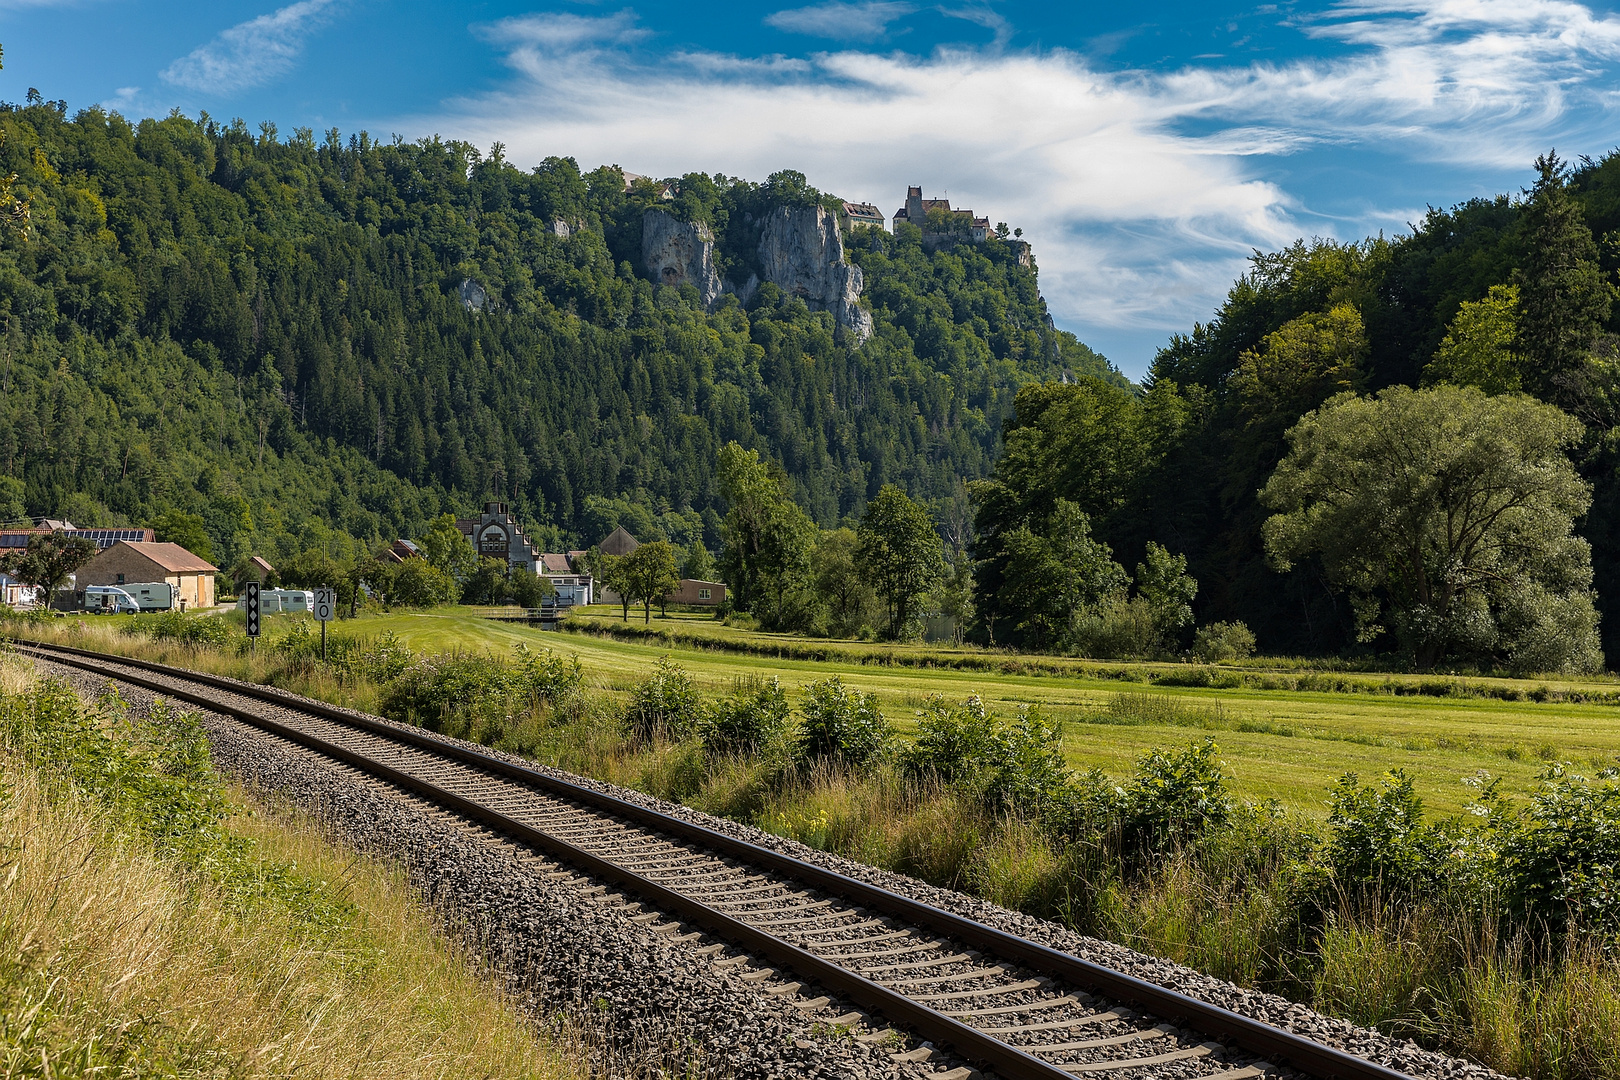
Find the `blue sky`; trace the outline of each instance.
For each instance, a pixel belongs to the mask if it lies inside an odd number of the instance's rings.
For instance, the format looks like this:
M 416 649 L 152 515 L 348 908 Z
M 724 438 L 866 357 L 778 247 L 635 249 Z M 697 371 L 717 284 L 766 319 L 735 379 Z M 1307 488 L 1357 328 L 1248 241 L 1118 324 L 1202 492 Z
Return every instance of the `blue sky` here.
M 1055 318 L 1137 377 L 1169 335 L 1210 314 L 1253 248 L 1273 249 L 1301 236 L 1353 237 L 1403 231 L 1425 208 L 1525 186 L 1533 157 L 1551 145 L 1567 156 L 1605 154 L 1620 141 L 1620 18 L 1613 8 L 1549 0 L 1353 0 L 1323 4 L 1059 4 L 985 0 L 638 4 L 626 1 L 395 5 L 378 0 L 302 0 L 286 5 L 125 0 L 0 0 L 0 99 L 21 100 L 30 86 L 74 109 L 97 102 L 133 118 L 179 110 L 293 127 L 498 141 L 520 166 L 554 153 L 660 176 L 699 170 L 760 178 L 780 168 L 800 168 L 820 187 L 894 211 L 909 183 L 1027 231 Z

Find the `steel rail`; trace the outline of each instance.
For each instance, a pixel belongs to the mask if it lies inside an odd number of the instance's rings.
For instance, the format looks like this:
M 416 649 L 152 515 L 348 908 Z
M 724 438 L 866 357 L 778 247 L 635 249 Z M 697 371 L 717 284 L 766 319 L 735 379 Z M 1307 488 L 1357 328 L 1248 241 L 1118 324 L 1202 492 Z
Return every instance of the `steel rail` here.
M 98 667 L 79 658 L 128 666 L 330 720 L 420 748 L 674 836 L 937 933 L 1180 1024 L 1275 1063 L 1285 1062 L 1321 1080 L 1409 1080 L 1408 1075 L 1255 1019 L 827 869 L 736 838 L 719 831 L 403 726 L 376 719 L 273 688 L 118 655 L 11 637 L 20 648 L 94 672 Z M 214 699 L 116 672 L 112 676 L 233 716 L 373 773 L 441 802 L 468 807 L 458 810 L 646 896 L 652 902 L 836 990 L 891 1019 L 907 1023 L 927 1038 L 953 1046 L 962 1056 L 1011 1078 L 1071 1076 L 1058 1068 L 844 969 L 535 829 L 317 737 Z

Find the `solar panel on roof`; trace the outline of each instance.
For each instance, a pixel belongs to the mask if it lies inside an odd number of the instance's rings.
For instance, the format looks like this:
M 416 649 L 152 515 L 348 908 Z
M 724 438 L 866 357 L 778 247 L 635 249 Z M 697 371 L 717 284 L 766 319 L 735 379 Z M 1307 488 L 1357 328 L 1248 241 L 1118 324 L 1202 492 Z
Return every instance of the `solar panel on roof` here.
M 69 531 L 67 535 L 80 536 L 91 540 L 100 548 L 109 547 L 120 541 L 134 542 L 143 541 L 147 532 L 143 529 L 82 529 Z

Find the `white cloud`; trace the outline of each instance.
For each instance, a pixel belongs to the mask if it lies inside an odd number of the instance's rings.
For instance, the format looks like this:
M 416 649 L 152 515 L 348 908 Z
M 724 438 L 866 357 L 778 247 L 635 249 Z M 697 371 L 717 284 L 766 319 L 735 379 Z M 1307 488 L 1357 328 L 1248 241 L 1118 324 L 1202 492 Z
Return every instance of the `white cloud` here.
M 125 114 L 137 111 L 137 101 L 141 88 L 137 86 L 118 87 L 113 96 L 100 103 L 101 107 L 110 112 L 115 111 Z
M 477 28 L 478 34 L 493 43 L 517 49 L 573 49 L 593 45 L 628 43 L 645 37 L 648 32 L 636 26 L 637 17 L 630 8 L 610 15 L 597 17 L 550 13 L 509 17 Z
M 481 142 L 501 140 L 514 160 L 571 153 L 587 168 L 611 160 L 643 173 L 667 175 L 717 167 L 757 179 L 781 168 L 798 168 L 820 187 L 894 210 L 909 183 L 1026 230 L 1042 268 L 1042 288 L 1060 322 L 1124 333 L 1180 329 L 1209 314 L 1252 248 L 1273 248 L 1322 228 L 1343 225 L 1347 239 L 1394 220 L 1370 198 L 1364 221 L 1338 222 L 1318 214 L 1268 174 L 1264 159 L 1335 145 L 1420 162 L 1525 166 L 1558 129 L 1562 146 L 1572 125 L 1612 131 L 1615 101 L 1611 64 L 1620 54 L 1620 26 L 1576 5 L 1549 1 L 1444 0 L 1425 8 L 1358 0 L 1300 27 L 1307 35 L 1337 42 L 1332 59 L 1156 72 L 1104 70 L 1077 53 L 955 48 L 920 57 L 851 49 L 795 61 L 698 53 L 644 57 L 613 48 L 581 48 L 564 33 L 510 39 L 510 60 L 527 78 L 499 94 L 450 104 L 451 115 L 415 120 L 399 130 L 452 130 Z M 614 41 L 608 27 L 634 28 L 622 15 L 557 25 L 597 27 L 581 41 Z
M 966 21 L 994 31 L 994 45 L 998 47 L 1004 45 L 1012 38 L 1013 26 L 1007 19 L 984 4 L 978 3 L 955 8 L 941 6 L 938 11 L 945 16 Z
M 866 0 L 852 3 L 839 0 L 828 0 L 819 4 L 776 12 L 763 19 L 766 24 L 789 32 L 841 41 L 868 41 L 883 38 L 891 22 L 917 11 L 917 5 L 899 0 Z
M 259 86 L 289 71 L 302 51 L 306 37 L 326 21 L 336 0 L 302 0 L 232 27 L 173 63 L 161 75 L 167 82 L 193 90 L 228 93 Z

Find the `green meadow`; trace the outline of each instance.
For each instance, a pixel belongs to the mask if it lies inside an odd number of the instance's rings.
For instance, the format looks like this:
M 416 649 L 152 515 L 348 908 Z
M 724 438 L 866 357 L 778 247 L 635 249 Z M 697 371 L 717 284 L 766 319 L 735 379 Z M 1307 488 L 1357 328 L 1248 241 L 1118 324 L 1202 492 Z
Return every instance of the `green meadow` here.
M 1620 683 L 1611 678 L 1517 681 L 1527 698 L 1551 696 L 1545 701 L 1463 696 L 1475 691 L 1512 691 L 1515 679 L 1455 677 L 1444 683 L 1456 696 L 1385 692 L 1383 687 L 1417 688 L 1419 676 L 1356 673 L 1344 679 L 1362 692 L 1151 686 L 1145 680 L 1188 665 L 1064 662 L 1041 663 L 1037 674 L 947 666 L 959 662 L 996 666 L 1002 655 L 968 647 L 898 646 L 824 641 L 734 629 L 706 618 L 655 615 L 648 625 L 633 611 L 628 627 L 679 629 L 683 640 L 625 640 L 577 630 L 555 632 L 482 618 L 465 608 L 367 615 L 336 625 L 335 633 L 368 637 L 390 631 L 416 652 L 459 650 L 504 653 L 519 643 L 579 656 L 589 682 L 606 691 L 626 691 L 667 654 L 680 662 L 710 697 L 729 693 L 738 680 L 778 678 L 794 697 L 809 682 L 837 674 L 847 685 L 876 694 L 902 733 L 910 728 L 912 713 L 932 694 L 958 700 L 976 694 L 993 710 L 1037 706 L 1064 722 L 1064 749 L 1071 766 L 1124 774 L 1144 751 L 1215 735 L 1239 796 L 1256 801 L 1274 799 L 1291 809 L 1320 815 L 1328 785 L 1348 771 L 1368 780 L 1398 767 L 1414 778 L 1425 803 L 1438 813 L 1456 812 L 1471 798 L 1463 779 L 1484 772 L 1501 778 L 1503 790 L 1527 793 L 1548 761 L 1571 762 L 1580 772 L 1620 761 L 1620 705 L 1570 701 L 1571 696 L 1613 700 Z M 616 611 L 594 607 L 571 621 L 586 628 L 621 625 Z M 1246 675 L 1297 668 L 1288 661 L 1255 661 L 1220 671 Z M 759 654 L 766 648 L 827 650 L 837 657 L 820 661 Z

